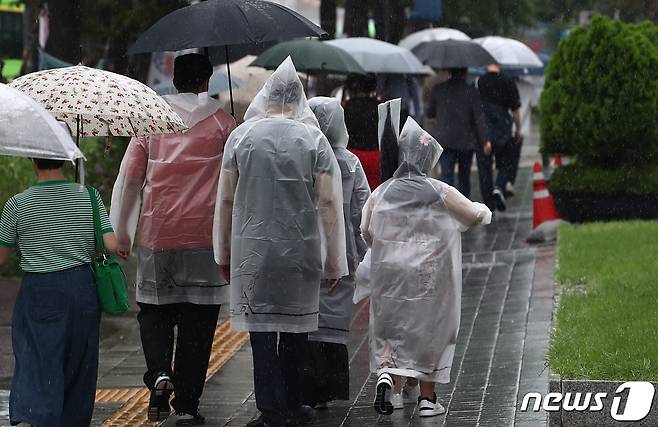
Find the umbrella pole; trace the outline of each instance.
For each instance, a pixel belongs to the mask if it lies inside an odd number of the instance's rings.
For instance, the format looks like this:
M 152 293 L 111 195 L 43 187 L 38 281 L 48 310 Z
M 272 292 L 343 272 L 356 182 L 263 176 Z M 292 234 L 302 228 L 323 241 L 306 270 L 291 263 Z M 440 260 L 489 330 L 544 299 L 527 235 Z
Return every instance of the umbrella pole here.
M 76 145 L 79 149 L 80 144 L 79 139 L 80 141 L 80 115 L 77 116 L 76 125 Z M 76 159 L 75 164 L 75 178 L 76 182 L 80 183 L 80 178 L 79 174 L 80 170 L 80 163 L 81 159 Z
M 231 114 L 235 119 L 234 104 L 232 89 L 232 83 L 230 66 L 228 45 L 225 45 L 226 62 L 227 66 L 227 70 L 229 85 L 230 98 L 231 108 Z

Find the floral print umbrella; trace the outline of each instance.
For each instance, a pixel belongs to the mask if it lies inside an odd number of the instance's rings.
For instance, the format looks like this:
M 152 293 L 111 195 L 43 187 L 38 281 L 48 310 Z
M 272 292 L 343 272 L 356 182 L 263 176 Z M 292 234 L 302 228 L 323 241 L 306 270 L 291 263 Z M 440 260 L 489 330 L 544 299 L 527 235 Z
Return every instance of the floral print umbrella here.
M 187 128 L 181 119 L 163 99 L 147 86 L 133 79 L 114 73 L 82 66 L 73 66 L 31 73 L 14 80 L 11 86 L 27 94 L 40 103 L 59 120 L 66 122 L 73 134 L 81 137 L 104 136 L 138 136 L 154 134 L 176 133 Z

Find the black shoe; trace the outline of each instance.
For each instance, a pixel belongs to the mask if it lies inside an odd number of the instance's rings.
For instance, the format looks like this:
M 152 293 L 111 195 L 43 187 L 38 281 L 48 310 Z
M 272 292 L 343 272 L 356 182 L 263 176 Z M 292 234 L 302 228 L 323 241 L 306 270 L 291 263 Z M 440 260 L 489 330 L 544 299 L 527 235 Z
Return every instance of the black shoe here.
M 315 410 L 309 406 L 305 405 L 301 405 L 297 410 L 291 419 L 290 422 L 291 425 L 300 425 L 307 424 L 311 422 L 315 419 Z
M 169 402 L 174 387 L 170 377 L 164 373 L 159 375 L 153 388 L 150 392 L 150 397 L 147 415 L 148 420 L 152 422 L 162 421 L 168 417 L 171 411 L 171 408 Z
M 205 418 L 197 411 L 194 413 L 176 412 L 176 419 L 177 417 L 176 424 L 178 426 L 192 426 L 205 424 Z
M 245 427 L 266 427 L 266 423 L 265 422 L 262 414 L 261 413 L 258 417 L 252 420 L 245 425 Z
M 506 210 L 506 202 L 505 198 L 503 194 L 499 189 L 495 189 L 493 192 L 494 199 L 496 203 L 496 209 L 502 212 Z
M 377 382 L 376 391 L 376 397 L 374 403 L 374 408 L 377 413 L 384 415 L 389 415 L 394 412 L 394 408 L 390 400 L 387 396 L 387 392 L 393 388 L 393 379 L 389 374 L 385 373 L 380 375 Z

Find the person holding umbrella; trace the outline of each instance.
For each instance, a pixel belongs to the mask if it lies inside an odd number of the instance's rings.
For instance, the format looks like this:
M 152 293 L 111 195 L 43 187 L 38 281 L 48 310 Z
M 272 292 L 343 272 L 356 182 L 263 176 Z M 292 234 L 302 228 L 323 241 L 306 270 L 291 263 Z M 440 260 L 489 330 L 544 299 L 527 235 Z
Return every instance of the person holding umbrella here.
M 450 79 L 434 87 L 426 111 L 427 118 L 435 119 L 432 134 L 442 144 L 444 151 L 441 157 L 441 180 L 450 185 L 454 184 L 455 165 L 458 165 L 458 190 L 466 197 L 470 197 L 470 174 L 474 151 L 488 157 L 491 153 L 492 145 L 488 139 L 486 123 L 478 90 L 466 83 L 467 68 L 450 69 Z
M 234 119 L 220 108 L 221 104 L 207 95 L 208 86 L 213 70 L 208 57 L 198 54 L 189 54 L 176 57 L 174 68 L 174 84 L 180 94 L 164 96 L 166 100 L 183 120 L 190 130 L 168 135 L 156 135 L 132 139 L 126 152 L 113 190 L 111 218 L 117 232 L 120 256 L 127 258 L 131 253 L 137 226 L 139 222 L 137 289 L 137 301 L 140 308 L 138 318 L 147 371 L 143 380 L 151 392 L 148 414 L 149 421 L 158 421 L 168 416 L 170 411 L 169 395 L 175 390 L 175 397 L 171 403 L 176 413 L 178 425 L 204 424 L 204 418 L 198 411 L 220 307 L 228 298 L 227 284 L 214 263 L 212 245 L 212 221 L 224 145 L 236 125 Z M 172 370 L 175 328 L 177 328 L 176 356 Z
M 492 64 L 487 67 L 487 72 L 477 80 L 477 84 L 481 98 L 493 151 L 498 172 L 494 188 L 492 173 L 492 157 L 478 154 L 477 158 L 482 196 L 493 197 L 497 210 L 506 211 L 505 191 L 514 174 L 517 146 L 521 143 L 520 96 L 516 85 L 513 81 L 502 74 L 500 65 Z
M 320 129 L 317 121 L 306 100 L 302 86 L 292 61 L 289 57 L 276 70 L 247 110 L 244 123 L 233 132 L 228 142 L 221 171 L 213 234 L 216 261 L 231 281 L 231 324 L 233 329 L 249 331 L 253 356 L 256 405 L 262 414 L 247 426 L 283 426 L 311 421 L 314 411 L 307 406 L 302 406 L 301 359 L 308 340 L 308 333 L 318 330 L 319 295 L 321 282 L 333 294 L 341 278 L 349 273 L 346 255 L 341 171 L 330 144 Z
M 371 191 L 378 187 L 381 181 L 381 162 L 378 138 L 378 108 L 379 102 L 374 94 L 377 87 L 377 81 L 374 75 L 370 74 L 366 76 L 354 75 L 347 78 L 346 87 L 350 97 L 345 105 L 345 120 L 349 137 L 348 149 L 358 157 L 363 166 Z
M 0 85 L 0 154 L 30 158 L 38 181 L 26 190 L 8 199 L 0 217 L 0 272 L 4 269 L 12 252 L 18 250 L 23 278 L 13 311 L 11 331 L 15 364 L 9 401 L 10 425 L 22 423 L 40 426 L 88 426 L 91 422 L 95 399 L 99 349 L 100 310 L 94 274 L 91 264 L 96 255 L 96 243 L 92 202 L 98 206 L 103 241 L 110 254 L 117 250 L 117 241 L 98 190 L 68 181 L 63 170 L 65 162 L 84 157 L 74 143 L 66 126 L 60 126 L 48 112 L 28 96 L 4 85 Z

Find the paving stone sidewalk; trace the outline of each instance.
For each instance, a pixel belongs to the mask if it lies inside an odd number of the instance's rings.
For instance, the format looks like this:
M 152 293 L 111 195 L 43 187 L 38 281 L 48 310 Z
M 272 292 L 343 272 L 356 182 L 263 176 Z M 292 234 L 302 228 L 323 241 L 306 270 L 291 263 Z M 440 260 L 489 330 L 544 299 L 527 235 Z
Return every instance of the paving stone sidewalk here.
M 355 307 L 351 334 L 349 343 L 351 400 L 333 403 L 328 410 L 317 413 L 316 426 L 387 426 L 438 425 L 461 426 L 481 425 L 502 426 L 514 425 L 527 426 L 546 425 L 546 413 L 520 413 L 519 406 L 524 394 L 531 391 L 545 393 L 548 388 L 548 373 L 544 363 L 550 330 L 553 296 L 554 246 L 531 247 L 524 242 L 532 223 L 532 172 L 526 161 L 536 156 L 536 143 L 524 148 L 524 166 L 520 172 L 517 184 L 518 195 L 511 200 L 507 212 L 496 215 L 494 224 L 469 231 L 463 237 L 463 288 L 461 325 L 450 383 L 437 387 L 438 398 L 448 411 L 446 415 L 430 419 L 419 419 L 411 405 L 389 417 L 378 416 L 372 409 L 375 379 L 368 371 L 368 308 L 365 303 Z M 208 426 L 242 426 L 256 415 L 251 364 L 251 350 L 247 342 L 207 383 L 200 410 L 206 416 Z M 117 389 L 125 392 L 142 387 L 144 363 L 136 320 L 133 314 L 122 318 L 104 318 L 102 329 L 101 357 L 98 388 Z M 8 322 L 16 284 L 12 281 L 0 293 L 0 417 L 0 426 L 8 425 L 7 405 L 9 384 L 12 367 Z M 122 400 L 97 403 L 92 425 L 99 426 L 122 406 Z M 475 184 L 473 194 L 480 194 Z M 227 317 L 223 308 L 221 318 Z M 163 424 L 175 425 L 172 420 Z

